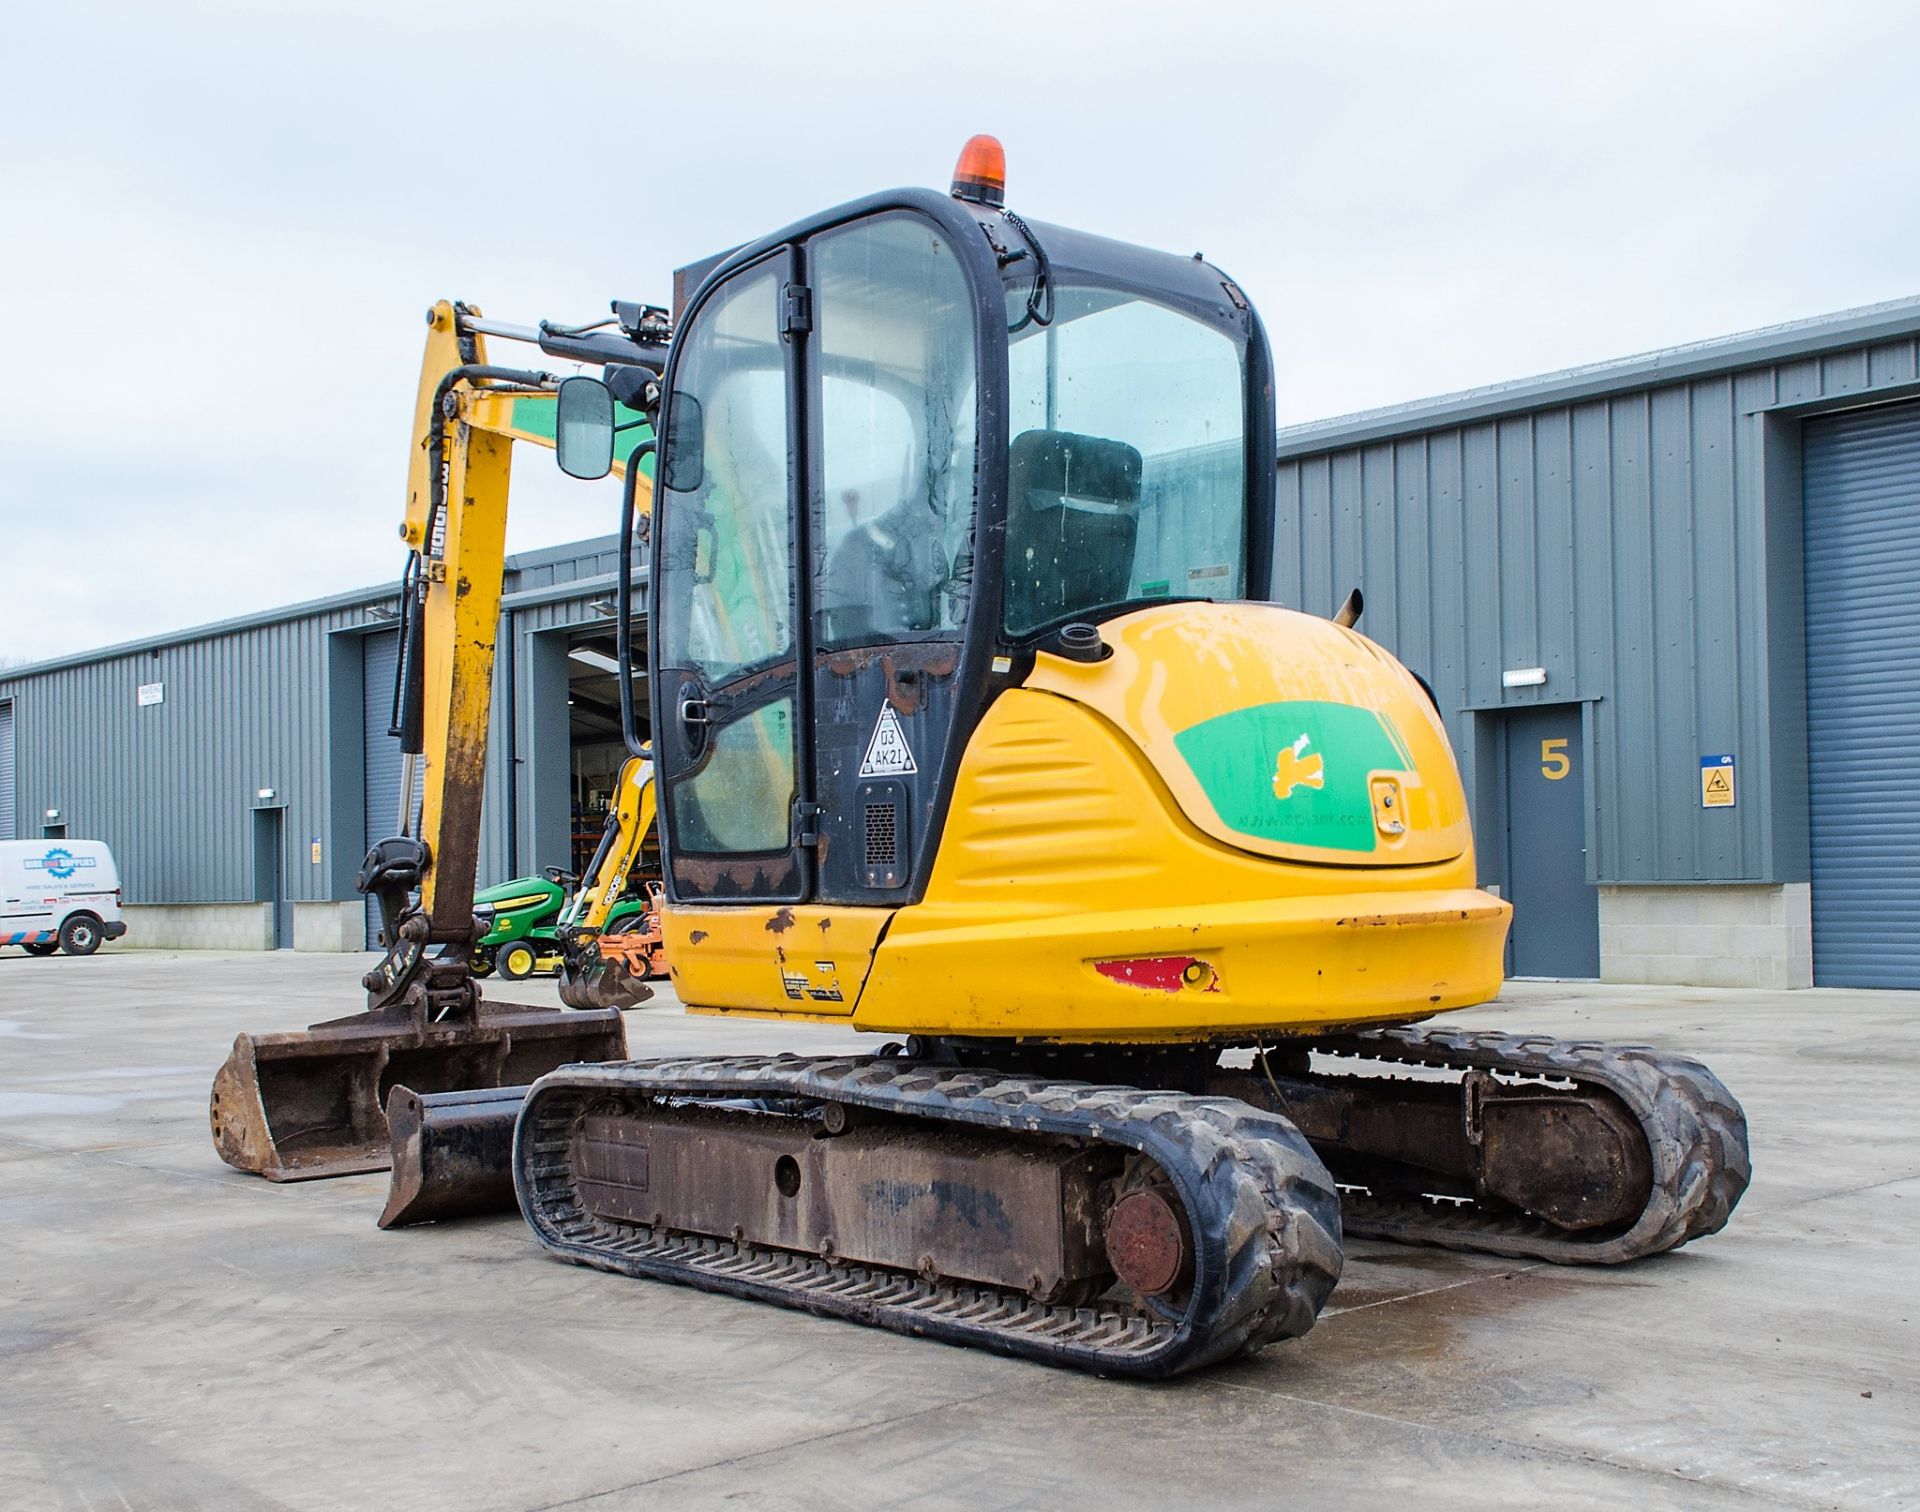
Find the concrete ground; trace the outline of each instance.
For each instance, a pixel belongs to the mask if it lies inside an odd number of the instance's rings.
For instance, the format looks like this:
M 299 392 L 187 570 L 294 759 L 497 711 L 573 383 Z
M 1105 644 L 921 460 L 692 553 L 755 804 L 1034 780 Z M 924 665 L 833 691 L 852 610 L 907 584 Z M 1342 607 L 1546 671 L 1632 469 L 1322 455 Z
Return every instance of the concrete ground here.
M 42 961 L 0 950 L 0 1507 L 538 1508 L 559 1506 L 938 1507 L 1385 1506 L 1920 1506 L 1920 1085 L 1920 994 L 1824 991 L 1789 994 L 1522 984 L 1458 1021 L 1655 1043 L 1706 1059 L 1743 1100 L 1751 1118 L 1756 1181 L 1726 1233 L 1622 1270 L 1570 1270 L 1351 1241 L 1345 1277 L 1313 1334 L 1231 1367 L 1157 1387 L 1116 1383 L 544 1260 L 515 1216 L 381 1234 L 384 1176 L 276 1187 L 221 1166 L 206 1133 L 207 1084 L 237 1030 L 290 1028 L 356 1007 L 357 957 L 119 954 Z M 691 1019 L 670 1008 L 632 1016 L 634 1050 L 835 1048 L 851 1035 Z

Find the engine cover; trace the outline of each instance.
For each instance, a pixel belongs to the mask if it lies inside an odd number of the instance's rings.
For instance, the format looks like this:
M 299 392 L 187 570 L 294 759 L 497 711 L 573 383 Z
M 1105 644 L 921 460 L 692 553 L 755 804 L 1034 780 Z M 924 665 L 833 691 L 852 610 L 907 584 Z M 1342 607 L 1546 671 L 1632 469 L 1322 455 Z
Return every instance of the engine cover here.
M 1439 713 L 1416 678 L 1366 637 L 1326 620 L 1265 604 L 1182 603 L 1141 610 L 1100 627 L 1113 655 L 1089 664 L 1043 655 L 1026 685 L 1083 702 L 1121 731 L 1153 766 L 1189 820 L 1209 836 L 1250 852 L 1287 860 L 1366 867 L 1428 865 L 1451 860 L 1467 852 L 1472 838 L 1463 787 Z

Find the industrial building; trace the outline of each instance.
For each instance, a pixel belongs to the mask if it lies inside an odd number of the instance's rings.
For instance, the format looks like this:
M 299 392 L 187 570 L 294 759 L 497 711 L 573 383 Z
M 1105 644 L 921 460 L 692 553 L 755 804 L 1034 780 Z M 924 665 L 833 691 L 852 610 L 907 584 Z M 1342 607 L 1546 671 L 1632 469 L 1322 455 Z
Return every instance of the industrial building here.
M 1430 680 L 1451 728 L 1474 810 L 1482 876 L 1516 903 L 1509 966 L 1514 974 L 1736 986 L 1920 987 L 1920 764 L 1920 402 L 1920 300 L 1908 300 L 1281 432 L 1275 593 L 1305 609 L 1329 613 L 1355 584 L 1367 595 L 1362 627 Z
M 1281 431 L 1274 584 L 1280 601 L 1327 614 L 1356 586 L 1367 600 L 1361 627 L 1427 678 L 1453 734 L 1475 813 L 1483 881 L 1515 900 L 1509 969 L 1519 975 L 1736 986 L 1920 987 L 1920 682 L 1920 298 Z M 130 944 L 362 949 L 372 935 L 352 878 L 368 842 L 392 831 L 400 765 L 387 729 L 396 643 L 394 590 L 359 592 L 0 674 L 0 836 L 83 834 L 114 845 L 127 883 Z M 595 839 L 619 754 L 611 598 L 617 543 L 609 539 L 512 558 L 503 608 L 481 881 L 556 865 L 578 867 Z
M 84 836 L 108 840 L 122 868 L 130 946 L 343 950 L 372 948 L 375 926 L 353 880 L 370 843 L 393 833 L 400 817 L 401 757 L 389 730 L 398 650 L 398 589 L 390 584 L 0 673 L 0 838 Z M 613 600 L 618 541 L 613 537 L 510 557 L 499 632 L 480 870 L 488 882 L 553 865 L 579 871 L 597 843 L 621 758 Z M 642 684 L 635 702 L 644 722 L 647 707 Z

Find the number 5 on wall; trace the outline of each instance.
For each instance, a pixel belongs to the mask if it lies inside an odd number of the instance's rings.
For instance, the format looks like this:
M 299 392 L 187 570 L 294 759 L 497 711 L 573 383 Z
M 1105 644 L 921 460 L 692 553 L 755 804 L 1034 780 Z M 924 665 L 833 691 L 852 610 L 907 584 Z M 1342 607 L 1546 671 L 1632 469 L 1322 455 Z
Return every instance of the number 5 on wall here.
M 1542 740 L 1540 749 L 1542 774 L 1547 780 L 1556 781 L 1564 779 L 1571 770 L 1571 761 L 1565 749 L 1569 742 L 1567 738 Z

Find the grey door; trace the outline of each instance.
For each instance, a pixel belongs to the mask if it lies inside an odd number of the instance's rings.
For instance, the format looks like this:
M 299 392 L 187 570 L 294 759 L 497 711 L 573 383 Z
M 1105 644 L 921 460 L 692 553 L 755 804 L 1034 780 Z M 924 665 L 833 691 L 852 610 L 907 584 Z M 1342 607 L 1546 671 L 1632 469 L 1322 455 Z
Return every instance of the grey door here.
M 286 888 L 285 865 L 284 809 L 276 808 L 254 809 L 254 901 L 272 904 L 273 944 L 276 949 L 290 948 L 292 942 L 291 907 Z
M 362 641 L 364 718 L 363 729 L 364 795 L 364 842 L 369 847 L 398 833 L 403 764 L 398 738 L 388 735 L 399 652 L 397 629 L 366 635 Z M 379 912 L 371 899 L 366 900 L 365 944 L 368 949 L 378 949 Z M 417 833 L 420 804 L 416 797 L 413 830 Z
M 1506 820 L 1506 871 L 1508 894 L 1515 911 L 1507 950 L 1510 975 L 1585 978 L 1598 977 L 1600 964 L 1597 889 L 1587 880 L 1585 779 L 1581 705 L 1561 705 L 1513 712 L 1505 719 Z
M 1920 788 L 1920 404 L 1864 409 L 1806 424 L 1803 465 L 1814 981 L 1819 985 L 1888 988 L 1920 988 L 1920 808 L 1912 797 Z
M 16 839 L 15 763 L 13 702 L 0 700 L 0 840 Z

